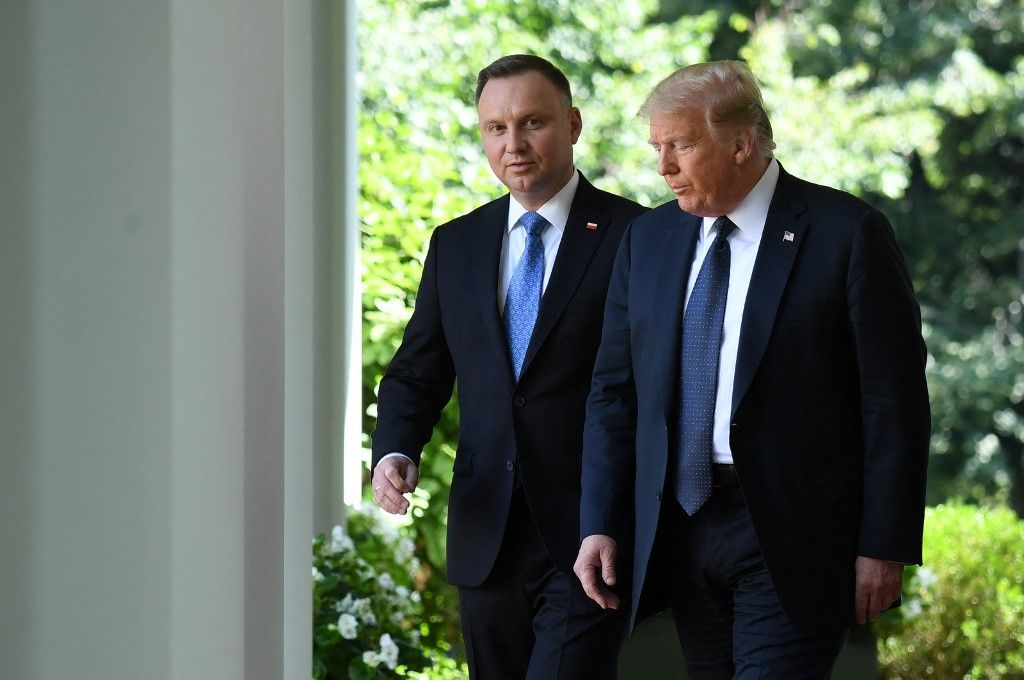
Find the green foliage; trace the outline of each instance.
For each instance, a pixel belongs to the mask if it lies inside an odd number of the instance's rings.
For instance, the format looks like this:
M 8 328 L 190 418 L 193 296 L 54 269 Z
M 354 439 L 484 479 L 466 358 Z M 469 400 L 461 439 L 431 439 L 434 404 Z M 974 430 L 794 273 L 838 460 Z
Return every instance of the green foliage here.
M 458 670 L 458 664 L 446 654 L 449 648 L 432 636 L 429 623 L 423 620 L 423 607 L 420 589 L 415 586 L 421 571 L 412 541 L 394 527 L 382 521 L 380 511 L 368 505 L 364 510 L 350 510 L 346 531 L 337 525 L 329 538 L 321 534 L 313 539 L 313 677 L 317 680 L 366 680 L 400 676 L 445 678 L 443 674 L 425 674 L 433 666 Z
M 903 607 L 883 615 L 875 625 L 882 678 L 928 678 L 936 680 L 990 680 L 1024 678 L 1024 523 L 1008 510 L 951 503 L 927 510 L 924 541 L 924 567 L 906 569 Z

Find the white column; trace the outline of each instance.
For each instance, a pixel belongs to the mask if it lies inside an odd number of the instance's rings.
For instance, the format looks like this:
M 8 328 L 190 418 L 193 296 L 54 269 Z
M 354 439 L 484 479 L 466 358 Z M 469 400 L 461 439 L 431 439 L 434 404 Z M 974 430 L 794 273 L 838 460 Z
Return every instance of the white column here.
M 116 680 L 308 678 L 310 661 L 309 544 L 313 526 L 314 449 L 331 436 L 313 415 L 323 410 L 313 359 L 327 351 L 315 321 L 323 312 L 327 274 L 316 265 L 318 237 L 331 231 L 323 190 L 314 188 L 331 172 L 316 140 L 331 125 L 316 121 L 326 82 L 314 63 L 324 32 L 316 23 L 327 1 L 132 0 L 11 0 L 0 7 L 0 86 L 5 94 L 0 137 L 0 475 L 0 677 L 33 680 L 68 677 Z

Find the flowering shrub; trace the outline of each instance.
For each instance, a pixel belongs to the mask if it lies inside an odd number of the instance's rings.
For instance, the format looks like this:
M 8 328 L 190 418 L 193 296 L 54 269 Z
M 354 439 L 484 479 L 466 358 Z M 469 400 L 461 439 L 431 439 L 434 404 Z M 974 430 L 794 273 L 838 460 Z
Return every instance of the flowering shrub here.
M 318 535 L 313 541 L 313 677 L 319 680 L 388 678 L 423 670 L 430 662 L 430 654 L 421 647 L 421 637 L 426 631 L 420 593 L 412 583 L 420 568 L 412 541 L 401 536 L 397 530 L 379 521 L 379 511 L 369 506 L 349 511 L 347 532 L 339 526 L 334 527 L 331 536 Z
M 1024 678 L 1024 523 L 1007 508 L 983 508 L 951 502 L 927 510 L 924 537 L 924 567 L 905 570 L 903 606 L 882 616 L 874 625 L 878 641 L 880 677 L 897 679 L 926 678 L 933 680 L 986 680 Z

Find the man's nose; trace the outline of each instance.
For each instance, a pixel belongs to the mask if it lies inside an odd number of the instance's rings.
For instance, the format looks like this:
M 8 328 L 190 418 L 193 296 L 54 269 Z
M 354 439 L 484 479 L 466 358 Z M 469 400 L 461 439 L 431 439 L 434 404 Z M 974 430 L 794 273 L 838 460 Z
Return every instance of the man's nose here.
M 509 127 L 506 139 L 506 148 L 509 153 L 518 154 L 525 150 L 526 146 L 526 136 L 523 131 L 519 130 L 514 127 Z
M 659 151 L 657 169 L 659 175 L 663 176 L 674 174 L 678 171 L 678 167 L 673 158 L 669 154 L 668 149 L 663 149 Z

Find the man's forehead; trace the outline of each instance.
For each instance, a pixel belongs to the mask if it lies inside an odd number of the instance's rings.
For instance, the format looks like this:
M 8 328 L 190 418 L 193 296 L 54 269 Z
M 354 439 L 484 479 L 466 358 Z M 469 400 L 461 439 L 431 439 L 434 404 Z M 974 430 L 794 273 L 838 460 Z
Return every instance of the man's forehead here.
M 651 115 L 649 123 L 650 139 L 661 139 L 681 137 L 686 136 L 691 137 L 699 134 L 704 130 L 706 123 L 704 118 L 699 111 L 692 109 L 685 109 L 674 112 Z

